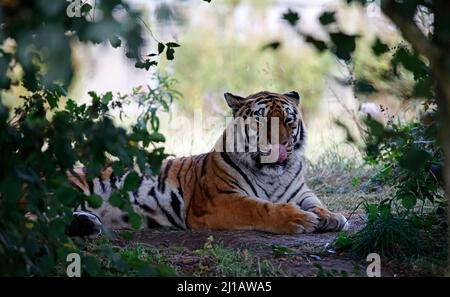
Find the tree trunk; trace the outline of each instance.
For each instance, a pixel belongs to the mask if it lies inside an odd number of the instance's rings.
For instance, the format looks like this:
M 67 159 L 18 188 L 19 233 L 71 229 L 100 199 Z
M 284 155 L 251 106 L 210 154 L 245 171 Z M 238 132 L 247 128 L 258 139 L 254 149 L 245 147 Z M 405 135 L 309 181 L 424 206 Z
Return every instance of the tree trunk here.
M 447 217 L 447 222 L 450 222 L 450 158 L 450 98 L 446 98 L 438 87 L 437 97 L 441 97 L 438 101 L 439 115 L 439 119 L 442 126 L 440 128 L 440 135 L 442 143 L 444 150 L 445 163 L 444 168 L 444 178 L 448 202 Z M 449 245 L 447 273 L 447 276 L 450 276 L 450 244 Z M 450 228 L 448 228 L 448 243 L 450 243 L 450 232 Z M 450 72 L 448 75 L 450 76 Z
M 437 59 L 430 61 L 433 74 L 437 82 L 437 89 L 436 96 L 439 112 L 439 119 L 441 124 L 440 131 L 440 135 L 443 147 L 445 160 L 444 173 L 444 178 L 448 202 L 447 217 L 447 223 L 450 222 L 450 36 L 450 21 L 448 15 L 450 9 L 450 5 L 449 1 L 439 0 L 435 0 L 434 11 L 434 31 L 432 43 L 440 50 Z M 447 276 L 450 276 L 450 243 L 448 248 L 448 255 Z M 448 229 L 448 244 L 450 241 L 450 227 Z

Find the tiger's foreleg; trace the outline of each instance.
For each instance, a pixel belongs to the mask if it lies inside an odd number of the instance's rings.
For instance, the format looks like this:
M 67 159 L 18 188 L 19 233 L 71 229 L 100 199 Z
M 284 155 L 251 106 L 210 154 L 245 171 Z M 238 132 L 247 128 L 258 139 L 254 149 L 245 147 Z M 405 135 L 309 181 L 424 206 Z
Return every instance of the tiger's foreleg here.
M 280 204 L 276 204 L 256 198 L 248 197 L 237 194 L 228 194 L 214 197 L 214 202 L 210 204 L 206 208 L 199 210 L 194 209 L 188 212 L 188 224 L 191 229 L 236 230 L 246 230 L 250 229 L 269 232 L 279 234 L 288 234 L 309 233 L 315 231 L 319 223 L 319 218 L 315 213 L 303 211 L 293 204 L 288 203 Z

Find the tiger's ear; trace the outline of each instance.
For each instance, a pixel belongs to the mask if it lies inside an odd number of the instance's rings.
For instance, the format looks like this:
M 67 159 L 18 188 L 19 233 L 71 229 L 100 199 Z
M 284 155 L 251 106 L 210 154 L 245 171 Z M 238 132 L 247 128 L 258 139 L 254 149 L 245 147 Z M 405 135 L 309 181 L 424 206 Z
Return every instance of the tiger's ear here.
M 238 96 L 232 94 L 227 92 L 228 93 L 224 93 L 224 97 L 229 107 L 232 109 L 233 114 L 234 116 L 237 112 L 243 105 L 246 99 L 242 97 Z
M 293 99 L 293 100 L 296 104 L 300 104 L 300 97 L 299 93 L 295 91 L 290 91 L 292 92 L 285 93 L 284 95 L 292 99 Z

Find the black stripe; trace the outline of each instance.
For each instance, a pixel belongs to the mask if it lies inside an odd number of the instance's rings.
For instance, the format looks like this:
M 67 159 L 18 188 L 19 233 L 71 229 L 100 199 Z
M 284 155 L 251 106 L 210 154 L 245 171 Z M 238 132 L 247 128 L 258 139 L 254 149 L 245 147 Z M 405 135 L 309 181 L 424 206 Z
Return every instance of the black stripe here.
M 145 211 L 151 214 L 154 214 L 155 212 L 156 211 L 148 206 L 149 205 L 144 204 L 140 204 L 138 203 L 139 206 Z
M 169 169 L 171 168 L 173 161 L 171 158 L 170 160 L 168 160 L 165 168 L 164 169 L 164 173 L 159 175 L 158 182 L 158 190 L 164 194 L 165 190 L 165 182 L 168 176 Z
M 181 202 L 178 198 L 176 194 L 173 192 L 171 192 L 171 205 L 176 215 L 182 220 L 181 211 Z
M 90 181 L 87 181 L 89 187 L 90 195 L 95 194 L 94 189 L 94 184 L 92 180 L 88 180 Z
M 113 172 L 110 177 L 110 181 L 111 187 L 112 189 L 116 189 L 117 188 L 116 185 L 116 177 Z
M 155 220 L 149 217 L 147 217 L 147 227 L 151 229 L 152 228 L 153 228 L 161 226 L 160 224 L 155 221 Z
M 257 195 L 257 192 L 253 185 L 245 174 L 231 159 L 226 153 L 222 152 L 221 153 L 222 159 L 230 166 L 238 172 L 245 180 L 251 188 L 253 192 L 254 195 Z
M 237 194 L 237 192 L 232 190 L 224 190 L 216 187 L 216 188 L 218 192 L 218 193 L 223 194 Z
M 177 228 L 184 230 L 184 228 L 176 222 L 172 216 L 163 208 L 160 205 L 160 207 L 164 214 L 172 225 Z
M 163 213 L 172 225 L 180 229 L 184 229 L 183 227 L 179 225 L 167 210 L 162 207 L 158 199 L 159 198 L 155 196 L 155 199 L 159 208 L 161 209 Z
M 298 137 L 302 129 L 301 122 L 302 121 L 298 121 L 300 122 L 297 127 L 297 131 L 295 136 L 294 137 L 296 143 L 299 139 L 298 138 Z
M 186 159 L 183 158 L 183 159 L 177 174 L 178 190 L 178 192 L 182 200 L 183 199 L 184 201 L 184 198 L 182 186 L 181 182 L 180 173 L 181 173 L 186 160 Z
M 201 176 L 204 176 L 206 171 L 206 165 L 209 154 L 206 154 L 203 159 L 202 162 L 203 160 L 202 169 Z
M 105 193 L 105 186 L 104 182 L 101 177 L 102 176 L 98 176 L 98 179 L 102 192 Z
M 304 121 L 300 120 L 300 141 L 303 141 L 305 137 L 305 132 L 303 122 Z
M 223 174 L 230 178 L 230 180 L 227 180 L 223 177 L 218 174 L 216 174 L 216 178 L 217 177 L 227 185 L 231 188 L 233 188 L 233 185 L 241 190 L 245 193 L 247 191 L 240 185 L 239 185 L 233 177 L 220 168 L 218 168 Z
M 148 194 L 149 196 L 154 198 L 155 200 L 156 198 L 155 188 L 154 186 L 149 190 Z
M 287 200 L 287 204 L 288 203 L 300 192 L 303 187 L 304 187 L 305 183 L 303 182 L 298 189 L 293 192 Z
M 270 199 L 271 194 L 270 196 L 269 194 L 264 187 L 261 186 L 258 182 L 259 181 L 256 181 L 256 185 L 263 191 L 268 199 Z
M 299 206 L 301 209 L 302 207 L 302 206 L 305 201 L 306 200 L 315 196 L 308 196 L 304 198 L 300 201 Z M 313 207 L 312 207 L 308 209 L 305 210 L 308 210 L 315 207 L 314 205 Z
M 283 196 L 289 189 L 294 182 L 295 180 L 296 182 L 296 177 L 300 174 L 303 168 L 303 163 L 300 161 L 298 170 L 297 171 L 294 178 L 292 180 L 284 189 L 281 193 L 281 195 L 277 198 L 276 202 L 282 198 Z M 290 199 L 292 199 L 291 197 Z
M 154 198 L 158 206 L 162 211 L 172 225 L 180 229 L 184 229 L 183 227 L 176 223 L 176 222 L 172 216 L 162 207 L 156 195 L 155 189 L 156 188 L 152 187 L 149 192 L 148 195 Z

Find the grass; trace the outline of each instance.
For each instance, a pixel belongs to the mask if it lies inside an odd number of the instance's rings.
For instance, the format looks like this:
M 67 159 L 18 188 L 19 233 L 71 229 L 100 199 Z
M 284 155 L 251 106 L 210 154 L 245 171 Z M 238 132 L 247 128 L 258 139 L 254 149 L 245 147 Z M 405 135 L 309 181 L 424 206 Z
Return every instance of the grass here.
M 118 256 L 113 259 L 103 256 L 98 257 L 100 264 L 100 268 L 95 274 L 95 276 L 176 276 L 180 273 L 173 267 L 172 267 L 160 250 L 147 244 L 137 243 L 132 243 L 126 246 L 113 245 L 107 238 L 103 237 L 89 242 L 87 243 L 86 249 L 86 253 L 89 254 L 101 255 L 100 251 L 110 248 Z M 111 265 L 113 260 L 116 265 Z
M 392 194 L 393 189 L 382 184 L 374 183 L 373 178 L 378 172 L 377 168 L 368 166 L 364 164 L 361 153 L 355 148 L 351 146 L 346 146 L 347 150 L 345 154 L 342 151 L 342 146 L 335 146 L 324 153 L 313 163 L 306 159 L 306 170 L 305 177 L 309 186 L 324 203 L 330 209 L 336 211 L 352 211 L 363 202 L 377 203 Z
M 276 266 L 270 261 L 254 255 L 247 249 L 232 249 L 224 247 L 222 244 L 213 242 L 213 238 L 211 235 L 206 242 L 203 248 L 195 251 L 196 254 L 206 259 L 210 260 L 209 264 L 214 264 L 214 266 L 200 264 L 201 269 L 197 275 L 199 276 L 204 275 L 205 271 L 208 276 L 248 277 L 261 276 L 282 276 L 283 274 L 281 268 Z M 207 263 L 207 261 L 201 263 Z
M 130 232 L 125 232 L 127 240 L 131 240 L 125 246 L 121 245 L 109 245 L 110 243 L 105 237 L 87 243 L 86 254 L 99 255 L 101 250 L 108 244 L 111 248 L 118 256 L 117 260 L 122 262 L 123 270 L 118 269 L 116 265 L 112 265 L 111 260 L 103 256 L 99 257 L 100 266 L 94 276 L 224 276 L 235 277 L 240 276 L 244 277 L 257 276 L 280 276 L 284 275 L 282 269 L 271 261 L 262 257 L 254 255 L 248 249 L 234 249 L 226 247 L 222 244 L 213 242 L 213 238 L 209 237 L 201 249 L 190 251 L 183 247 L 177 246 L 172 246 L 168 248 L 157 247 L 142 243 L 133 242 L 133 237 Z M 66 275 L 62 267 L 59 275 Z M 119 233 L 119 236 L 123 238 L 123 234 Z

